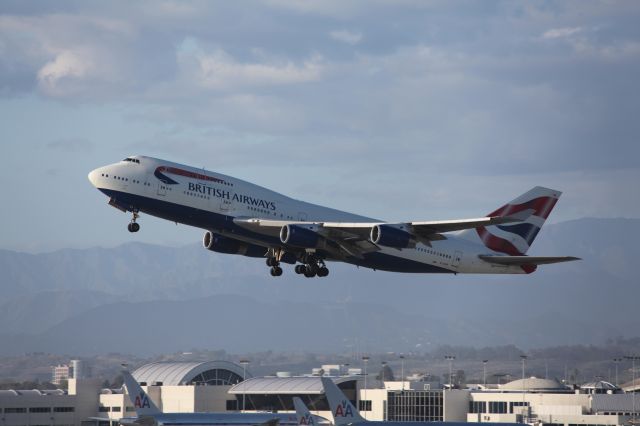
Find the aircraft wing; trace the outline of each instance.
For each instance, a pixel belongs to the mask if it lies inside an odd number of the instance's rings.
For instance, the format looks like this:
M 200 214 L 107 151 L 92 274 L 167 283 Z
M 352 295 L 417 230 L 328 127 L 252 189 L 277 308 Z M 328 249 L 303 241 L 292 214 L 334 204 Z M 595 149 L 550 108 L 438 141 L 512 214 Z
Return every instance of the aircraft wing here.
M 438 221 L 407 222 L 403 223 L 368 222 L 349 222 L 297 221 L 251 218 L 235 218 L 234 223 L 240 226 L 258 233 L 275 237 L 279 236 L 281 228 L 288 225 L 294 225 L 306 227 L 313 227 L 314 231 L 327 240 L 332 242 L 347 253 L 354 256 L 359 256 L 364 253 L 380 250 L 379 246 L 371 242 L 369 238 L 373 227 L 382 225 L 397 228 L 411 235 L 413 240 L 422 242 L 429 245 L 430 241 L 447 239 L 443 233 L 486 226 L 523 221 L 523 217 L 530 215 L 531 211 L 527 210 L 516 215 L 504 217 L 486 217 L 470 219 Z
M 373 222 L 327 222 L 319 221 L 315 222 L 303 221 L 293 221 L 252 218 L 238 218 L 234 219 L 234 223 L 247 228 L 252 228 L 257 231 L 262 228 L 262 233 L 268 233 L 273 235 L 277 235 L 281 227 L 288 225 L 315 225 L 328 230 L 333 229 L 365 235 L 374 226 L 378 225 L 401 226 L 408 226 L 426 235 L 431 234 L 436 234 L 501 224 L 518 222 L 522 221 L 523 214 L 503 217 L 498 216 L 490 217 L 485 217 L 470 219 L 435 221 L 421 221 L 401 223 Z
M 443 233 L 457 231 L 501 224 L 519 222 L 523 220 L 523 215 L 499 217 L 500 216 L 455 220 L 435 221 L 413 222 L 409 222 L 409 225 L 414 229 L 425 235 Z
M 556 257 L 542 256 L 503 256 L 481 255 L 478 257 L 488 262 L 504 265 L 517 266 L 540 265 L 557 263 L 570 261 L 581 260 L 580 258 L 569 256 Z

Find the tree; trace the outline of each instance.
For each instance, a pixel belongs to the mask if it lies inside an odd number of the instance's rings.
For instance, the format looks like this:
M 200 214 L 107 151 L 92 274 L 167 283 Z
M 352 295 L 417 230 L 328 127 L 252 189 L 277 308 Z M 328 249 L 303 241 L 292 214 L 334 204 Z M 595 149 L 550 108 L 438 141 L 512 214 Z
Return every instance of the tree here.
M 391 381 L 395 381 L 395 379 L 393 371 L 389 366 L 388 364 L 385 364 L 381 369 L 376 377 L 377 380 Z

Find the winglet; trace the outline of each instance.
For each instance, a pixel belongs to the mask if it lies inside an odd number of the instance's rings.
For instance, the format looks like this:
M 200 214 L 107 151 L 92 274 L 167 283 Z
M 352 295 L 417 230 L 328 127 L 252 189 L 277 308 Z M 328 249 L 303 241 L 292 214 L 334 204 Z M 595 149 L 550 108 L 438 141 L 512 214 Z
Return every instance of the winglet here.
M 144 391 L 128 370 L 123 370 L 122 373 L 129 397 L 134 408 L 139 417 L 156 415 L 162 413 L 155 404 Z
M 342 426 L 354 423 L 367 421 L 359 413 L 357 409 L 353 406 L 349 400 L 334 382 L 329 378 L 321 377 L 321 379 L 326 397 L 334 419 L 334 426 Z
M 315 420 L 302 400 L 298 397 L 293 397 L 294 408 L 295 407 L 297 421 L 299 426 L 316 426 Z

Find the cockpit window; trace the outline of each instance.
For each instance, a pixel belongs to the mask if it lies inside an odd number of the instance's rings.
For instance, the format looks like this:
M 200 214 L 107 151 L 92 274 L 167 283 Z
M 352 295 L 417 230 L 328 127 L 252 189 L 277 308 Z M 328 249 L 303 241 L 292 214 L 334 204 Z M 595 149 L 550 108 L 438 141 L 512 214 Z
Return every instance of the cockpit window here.
M 135 162 L 134 163 L 140 164 L 140 160 L 139 159 L 131 158 L 128 157 L 121 161 L 131 162 Z

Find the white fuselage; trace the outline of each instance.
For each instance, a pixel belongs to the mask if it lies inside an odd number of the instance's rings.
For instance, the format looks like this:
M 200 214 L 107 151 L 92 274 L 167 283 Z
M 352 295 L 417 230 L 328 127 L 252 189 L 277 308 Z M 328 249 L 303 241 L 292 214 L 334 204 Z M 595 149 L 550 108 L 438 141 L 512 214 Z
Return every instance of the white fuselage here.
M 278 238 L 247 231 L 233 222 L 233 218 L 252 218 L 308 222 L 372 222 L 374 219 L 345 212 L 297 200 L 248 182 L 214 172 L 144 156 L 134 156 L 120 162 L 95 169 L 89 175 L 89 179 L 94 186 L 111 198 L 109 203 L 125 211 L 142 212 L 172 221 L 202 228 L 220 235 L 265 248 L 284 246 Z M 496 255 L 479 241 L 448 234 L 446 239 L 432 242 L 428 245 L 419 243 L 413 248 L 400 249 L 384 247 L 364 259 L 350 256 L 327 256 L 327 260 L 337 260 L 375 269 L 403 272 L 466 273 L 525 273 L 520 267 L 494 264 L 481 260 L 478 255 Z

